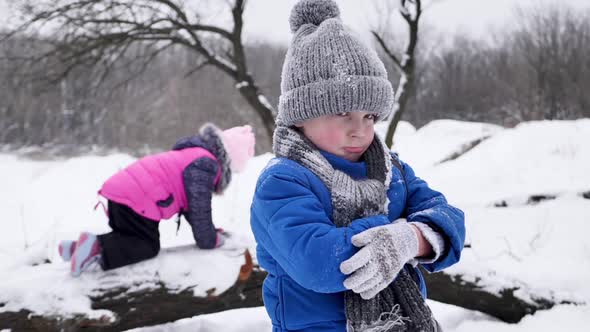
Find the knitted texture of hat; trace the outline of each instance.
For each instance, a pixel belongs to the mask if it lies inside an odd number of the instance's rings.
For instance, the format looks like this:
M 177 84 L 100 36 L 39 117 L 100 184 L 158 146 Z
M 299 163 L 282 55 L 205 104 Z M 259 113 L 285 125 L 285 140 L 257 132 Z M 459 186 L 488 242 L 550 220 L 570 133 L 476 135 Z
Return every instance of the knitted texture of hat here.
M 365 45 L 342 23 L 338 6 L 333 0 L 301 0 L 293 7 L 290 18 L 290 25 L 294 35 L 283 65 L 281 81 L 281 94 L 279 102 L 279 109 L 276 121 L 278 125 L 290 126 L 304 121 L 325 115 L 356 111 L 365 111 L 377 114 L 378 118 L 383 119 L 389 115 L 393 107 L 393 90 L 384 66 L 374 50 Z

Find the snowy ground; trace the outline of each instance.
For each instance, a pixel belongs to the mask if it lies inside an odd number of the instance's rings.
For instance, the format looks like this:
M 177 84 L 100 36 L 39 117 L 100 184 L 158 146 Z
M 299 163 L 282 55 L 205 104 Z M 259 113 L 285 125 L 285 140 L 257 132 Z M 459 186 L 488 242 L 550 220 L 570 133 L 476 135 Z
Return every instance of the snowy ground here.
M 450 201 L 465 210 L 467 219 L 467 240 L 472 246 L 464 251 L 462 261 L 450 269 L 468 275 L 489 274 L 488 289 L 495 290 L 507 284 L 525 285 L 518 295 L 525 299 L 532 293 L 590 303 L 590 242 L 587 235 L 590 230 L 590 200 L 583 198 L 582 193 L 590 191 L 590 120 L 525 123 L 511 130 L 490 125 L 443 120 L 433 122 L 417 131 L 407 123 L 400 124 L 395 150 L 433 187 L 445 193 Z M 176 224 L 171 221 L 161 223 L 163 252 L 155 259 L 111 272 L 92 271 L 75 280 L 68 276 L 68 265 L 59 260 L 55 248 L 60 239 L 74 238 L 83 230 L 100 233 L 109 230 L 102 209 L 92 210 L 98 198 L 95 192 L 110 174 L 131 162 L 133 158 L 127 155 L 87 156 L 61 160 L 37 161 L 21 158 L 16 154 L 0 154 L 0 195 L 3 229 L 0 236 L 0 303 L 5 303 L 0 311 L 16 311 L 23 308 L 42 314 L 65 314 L 84 313 L 90 316 L 109 315 L 108 311 L 91 311 L 88 296 L 101 286 L 125 285 L 138 288 L 150 286 L 156 272 L 168 287 L 180 290 L 190 288 L 197 296 L 214 287 L 219 294 L 233 284 L 243 259 L 239 254 L 240 248 L 249 248 L 254 254 L 254 240 L 249 228 L 249 206 L 257 175 L 272 156 L 268 154 L 256 157 L 244 173 L 236 177 L 224 196 L 215 199 L 213 208 L 215 224 L 235 233 L 230 249 L 204 252 L 194 248 L 191 232 L 185 223 L 176 235 Z M 429 302 L 446 331 L 553 331 L 560 329 L 571 331 L 586 331 L 590 305 L 572 306 L 561 305 L 525 318 L 518 324 L 511 325 L 495 321 L 482 314 L 435 302 Z M 270 323 L 263 308 L 234 310 L 191 318 L 160 326 L 138 329 L 142 331 L 270 331 Z M 458 159 L 438 164 L 471 142 L 484 137 L 488 138 Z M 526 204 L 531 195 L 551 195 L 556 198 L 535 204 Z M 196 264 L 178 264 L 188 260 Z M 208 273 L 200 273 L 206 265 Z M 501 203 L 508 207 L 494 207 Z

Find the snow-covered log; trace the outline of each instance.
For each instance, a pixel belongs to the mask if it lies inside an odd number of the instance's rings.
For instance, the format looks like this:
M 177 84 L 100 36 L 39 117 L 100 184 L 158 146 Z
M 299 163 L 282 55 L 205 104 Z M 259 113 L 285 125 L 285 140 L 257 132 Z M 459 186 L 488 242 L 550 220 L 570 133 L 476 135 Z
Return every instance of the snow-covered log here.
M 124 287 L 97 290 L 100 295 L 90 297 L 93 310 L 105 309 L 115 314 L 90 318 L 84 315 L 76 315 L 72 317 L 52 316 L 48 315 L 42 316 L 23 310 L 16 312 L 0 312 L 0 330 L 6 328 L 16 331 L 81 331 L 120 331 L 140 327 L 165 323 L 202 314 L 213 313 L 238 308 L 261 306 L 262 302 L 261 285 L 266 273 L 258 270 L 254 270 L 250 253 L 246 250 L 244 255 L 246 263 L 241 266 L 239 274 L 234 285 L 219 295 L 215 295 L 215 289 L 210 289 L 206 297 L 197 297 L 191 289 L 180 291 L 168 289 L 162 284 L 158 288 L 150 287 L 142 290 L 134 291 Z
M 1 328 L 10 328 L 14 330 L 46 331 L 51 330 L 76 331 L 82 328 L 88 331 L 118 331 L 137 327 L 160 324 L 198 315 L 238 308 L 263 306 L 261 288 L 266 272 L 252 266 L 251 259 L 247 253 L 246 261 L 235 284 L 230 288 L 218 296 L 197 297 L 189 290 L 178 292 L 167 289 L 163 286 L 158 289 L 149 289 L 129 293 L 127 289 L 121 288 L 108 290 L 100 296 L 91 298 L 93 309 L 105 309 L 115 313 L 116 318 L 104 317 L 92 319 L 81 316 L 67 318 L 51 316 L 36 316 L 25 310 L 15 313 L 0 313 Z M 425 274 L 430 299 L 486 313 L 503 321 L 513 323 L 520 321 L 525 316 L 539 310 L 549 309 L 556 304 L 554 299 L 539 296 L 531 302 L 525 301 L 515 296 L 516 288 L 506 288 L 495 294 L 486 290 L 476 282 L 466 281 L 459 275 L 450 275 L 443 273 Z
M 528 302 L 514 294 L 525 285 L 516 285 L 503 288 L 497 292 L 492 292 L 484 288 L 481 284 L 482 279 L 478 279 L 474 282 L 466 280 L 462 275 L 453 275 L 440 272 L 438 273 L 424 273 L 428 289 L 428 298 L 434 300 L 485 313 L 508 323 L 517 323 L 526 315 L 535 313 L 538 310 L 544 310 L 549 309 L 558 304 L 575 303 L 575 301 L 559 300 L 542 295 L 531 295 L 531 299 Z

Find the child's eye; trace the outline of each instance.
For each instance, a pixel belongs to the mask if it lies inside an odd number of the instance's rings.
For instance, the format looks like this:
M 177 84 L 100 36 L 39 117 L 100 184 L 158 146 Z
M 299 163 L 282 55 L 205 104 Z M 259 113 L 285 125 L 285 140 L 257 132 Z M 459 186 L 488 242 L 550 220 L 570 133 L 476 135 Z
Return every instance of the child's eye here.
M 338 116 L 344 117 L 349 115 L 349 112 L 339 112 L 341 113 L 336 113 L 337 117 Z
M 364 117 L 371 120 L 375 120 L 373 121 L 377 120 L 377 115 L 375 114 L 368 114 Z

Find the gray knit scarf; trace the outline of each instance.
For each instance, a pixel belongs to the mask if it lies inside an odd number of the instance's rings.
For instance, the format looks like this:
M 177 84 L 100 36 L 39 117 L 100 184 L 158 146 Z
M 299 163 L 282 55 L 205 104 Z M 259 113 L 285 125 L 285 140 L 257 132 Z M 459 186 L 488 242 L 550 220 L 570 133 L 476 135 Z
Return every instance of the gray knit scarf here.
M 367 180 L 355 180 L 343 172 L 334 169 L 313 144 L 295 128 L 277 126 L 273 139 L 273 149 L 276 156 L 293 160 L 310 170 L 320 178 L 330 191 L 333 208 L 333 221 L 338 228 L 350 225 L 354 219 L 380 214 L 387 215 L 389 201 L 386 194 L 391 180 L 392 162 L 387 148 L 376 135 L 372 143 L 363 156 L 367 169 Z M 422 296 L 418 287 L 406 269 L 402 269 L 395 281 L 370 300 L 365 300 L 351 290 L 344 293 L 347 323 L 347 332 L 365 331 L 437 331 L 434 319 Z

